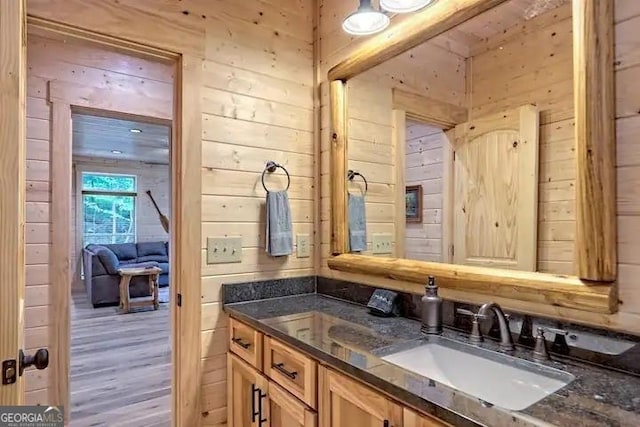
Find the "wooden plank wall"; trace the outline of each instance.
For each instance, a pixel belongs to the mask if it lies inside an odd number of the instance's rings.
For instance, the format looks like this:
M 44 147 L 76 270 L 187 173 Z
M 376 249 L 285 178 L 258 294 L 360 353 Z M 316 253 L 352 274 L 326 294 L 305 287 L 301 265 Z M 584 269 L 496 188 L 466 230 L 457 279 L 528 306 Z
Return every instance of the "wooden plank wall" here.
M 393 198 L 396 190 L 394 179 L 394 148 L 392 144 L 392 124 L 390 112 L 392 107 L 391 91 L 386 86 L 377 86 L 375 80 L 368 80 L 366 76 L 360 76 L 349 81 L 347 87 L 349 104 L 347 112 L 349 133 L 348 148 L 348 167 L 363 174 L 369 184 L 366 199 L 367 233 L 367 253 L 371 254 L 373 233 L 386 233 L 392 235 L 395 249 L 395 222 Z M 365 189 L 361 178 L 356 178 L 349 184 L 349 191 L 356 194 Z M 329 173 L 328 165 L 323 163 L 322 174 Z
M 396 153 L 392 143 L 392 89 L 396 88 L 456 105 L 465 105 L 465 57 L 468 53 L 466 48 L 444 36 L 440 36 L 435 39 L 348 81 L 349 167 L 362 173 L 369 182 L 369 191 L 367 195 L 367 237 L 370 250 L 373 233 L 390 233 L 395 251 L 396 222 L 405 218 L 396 218 L 395 199 L 395 173 Z M 357 7 L 357 1 L 321 0 L 319 4 L 319 54 L 317 60 L 321 86 L 321 234 L 322 256 L 320 271 L 325 275 L 333 277 L 345 277 L 342 273 L 328 270 L 326 260 L 330 253 L 329 132 L 328 85 L 326 74 L 331 67 L 349 55 L 363 39 L 346 34 L 341 27 L 342 18 Z M 350 185 L 350 191 L 357 192 L 360 181 L 356 178 L 355 184 Z M 403 18 L 396 15 L 394 23 Z
M 37 348 L 50 346 L 52 320 L 56 313 L 51 305 L 49 269 L 51 180 L 50 161 L 56 150 L 51 145 L 50 125 L 51 109 L 47 101 L 47 82 L 52 80 L 95 88 L 108 89 L 102 95 L 111 94 L 114 98 L 126 95 L 147 99 L 152 111 L 159 105 L 168 105 L 167 110 L 171 112 L 173 67 L 82 45 L 69 44 L 29 34 L 27 49 L 27 210 L 26 239 L 27 289 L 25 301 L 25 337 L 27 352 L 34 352 Z M 26 401 L 30 404 L 47 404 L 49 390 L 54 379 L 50 377 L 52 369 L 40 371 L 29 370 L 26 379 Z
M 405 171 L 406 185 L 422 185 L 423 195 L 423 203 L 422 207 L 423 215 L 423 223 L 407 223 L 405 234 L 405 258 L 418 260 L 442 262 L 442 234 L 443 152 L 445 134 L 441 129 L 418 122 L 407 121 L 406 138 L 406 154 Z
M 640 333 L 640 288 L 638 283 L 640 275 L 640 146 L 637 142 L 640 138 L 640 33 L 638 29 L 640 22 L 640 2 L 632 0 L 617 0 L 615 4 L 615 32 L 616 54 L 615 62 L 616 90 L 617 186 L 618 232 L 618 281 L 619 297 L 622 302 L 620 306 L 620 314 L 622 326 Z
M 168 165 L 150 164 L 142 162 L 123 160 L 114 160 L 74 156 L 73 160 L 74 170 L 72 201 L 72 222 L 75 226 L 72 230 L 71 272 L 78 278 L 82 261 L 81 256 L 82 243 L 81 239 L 82 227 L 77 221 L 77 215 L 81 210 L 77 203 L 80 196 L 77 186 L 82 172 L 98 172 L 135 175 L 137 179 L 136 222 L 136 242 L 167 241 L 169 236 L 164 230 L 158 218 L 158 214 L 145 191 L 151 190 L 156 201 L 163 214 L 170 218 L 169 202 L 170 198 L 170 178 Z
M 514 108 L 530 103 L 537 104 L 541 112 L 539 166 L 538 271 L 574 275 L 575 194 L 575 178 L 572 46 L 571 4 L 567 4 L 514 27 L 472 48 L 473 56 L 468 59 L 470 74 L 469 110 L 471 119 Z
M 314 119 L 313 0 L 257 0 L 253 2 L 192 0 L 168 0 L 160 7 L 154 2 L 141 2 L 137 0 L 28 0 L 30 14 L 110 35 L 188 53 L 203 59 L 202 114 L 202 256 L 204 261 L 206 236 L 243 235 L 243 263 L 223 265 L 202 265 L 202 379 L 202 397 L 203 425 L 220 425 L 226 422 L 226 363 L 223 356 L 227 349 L 227 322 L 220 305 L 220 284 L 241 281 L 311 275 L 315 273 L 314 257 L 299 259 L 295 257 L 271 259 L 264 252 L 264 193 L 259 178 L 267 160 L 273 160 L 286 165 L 292 177 L 290 194 L 295 233 L 303 232 L 313 235 L 315 215 L 313 186 L 315 173 Z M 273 189 L 283 184 L 281 175 L 268 178 Z

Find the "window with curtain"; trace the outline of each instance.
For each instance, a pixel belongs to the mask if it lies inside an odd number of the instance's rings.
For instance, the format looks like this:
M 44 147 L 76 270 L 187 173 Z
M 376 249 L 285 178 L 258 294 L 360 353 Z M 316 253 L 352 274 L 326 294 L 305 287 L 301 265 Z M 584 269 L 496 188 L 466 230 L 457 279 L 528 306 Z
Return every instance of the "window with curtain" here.
M 137 177 L 132 175 L 86 172 L 82 172 L 82 213 L 83 235 L 83 247 L 89 244 L 131 243 L 136 241 L 136 217 L 135 213 L 137 192 Z

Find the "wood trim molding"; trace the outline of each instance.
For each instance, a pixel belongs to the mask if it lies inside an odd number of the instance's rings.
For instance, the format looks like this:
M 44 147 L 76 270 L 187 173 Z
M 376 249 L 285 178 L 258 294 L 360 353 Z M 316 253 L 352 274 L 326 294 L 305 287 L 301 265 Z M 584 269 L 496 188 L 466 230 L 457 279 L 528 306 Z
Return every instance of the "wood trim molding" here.
M 582 0 L 573 2 L 573 28 L 574 42 L 573 55 L 574 73 L 576 166 L 576 227 L 575 250 L 578 276 L 586 280 L 599 281 L 615 281 L 617 272 L 616 232 L 616 168 L 614 66 L 614 37 L 613 0 Z
M 423 285 L 429 275 L 435 276 L 439 286 L 444 288 L 518 300 L 607 314 L 615 311 L 614 287 L 606 285 L 589 286 L 576 277 L 510 270 L 419 261 L 404 259 L 388 258 L 351 254 L 343 254 L 332 258 L 328 261 L 330 269 L 352 273 L 364 274 Z
M 330 82 L 330 93 L 331 127 L 330 131 L 331 145 L 331 218 L 332 240 L 332 253 L 337 254 L 349 252 L 347 216 L 347 117 L 346 84 L 339 80 Z
M 449 0 L 437 2 L 431 6 L 390 27 L 385 31 L 369 38 L 351 53 L 348 58 L 331 68 L 328 74 L 328 81 L 341 80 L 346 81 L 411 49 L 452 28 L 502 3 L 507 0 Z
M 51 144 L 57 154 L 51 157 L 51 231 L 50 278 L 52 290 L 52 304 L 56 309 L 50 311 L 50 324 L 52 352 L 55 356 L 51 358 L 53 363 L 48 369 L 52 369 L 53 387 L 50 397 L 51 403 L 69 408 L 70 400 L 69 376 L 70 370 L 70 322 L 71 274 L 70 269 L 72 200 L 72 143 L 71 106 L 63 102 L 53 102 L 51 106 Z
M 43 35 L 46 37 L 52 37 L 56 39 L 64 40 L 71 38 L 99 45 L 121 51 L 127 51 L 127 53 L 140 57 L 156 60 L 165 63 L 173 63 L 178 52 L 170 52 L 166 50 L 149 46 L 103 34 L 98 33 L 85 29 L 71 26 L 34 16 L 27 16 L 28 33 L 32 34 Z
M 59 81 L 50 81 L 49 85 L 48 98 L 50 102 L 64 102 L 72 105 L 76 108 L 113 111 L 129 116 L 131 118 L 139 116 L 153 117 L 164 122 L 171 121 L 173 117 L 173 113 L 170 102 L 159 100 L 150 109 L 148 102 L 141 98 L 134 96 L 130 96 L 128 92 L 121 91 L 121 96 L 115 97 L 113 95 L 114 91 L 118 91 L 118 87 L 106 88 L 98 88 L 65 82 Z M 122 102 L 112 102 L 115 99 Z
M 67 105 L 69 117 L 72 109 L 81 108 L 110 110 L 134 116 L 145 115 L 157 118 L 151 120 L 163 122 L 173 119 L 171 152 L 172 158 L 171 176 L 172 188 L 171 202 L 174 207 L 172 216 L 171 253 L 172 268 L 175 273 L 171 275 L 172 303 L 172 391 L 172 425 L 177 427 L 196 426 L 201 424 L 200 404 L 201 400 L 200 366 L 201 362 L 201 207 L 201 122 L 202 110 L 200 92 L 202 78 L 203 58 L 189 55 L 184 52 L 175 53 L 141 45 L 37 18 L 29 17 L 29 30 L 47 31 L 52 25 L 57 33 L 65 37 L 73 37 L 100 44 L 132 54 L 176 63 L 177 70 L 175 82 L 174 110 L 167 113 L 163 110 L 153 111 L 140 111 L 124 106 L 102 105 L 99 96 L 87 98 L 63 92 L 69 86 L 50 81 L 50 100 L 54 105 Z M 70 282 L 55 291 L 60 293 L 52 298 L 54 302 L 69 292 Z M 56 347 L 56 358 L 64 358 L 66 353 L 60 347 Z M 177 306 L 177 293 L 181 294 L 182 306 Z M 67 384 L 58 386 L 62 393 L 66 386 L 68 400 L 68 379 Z M 59 325 L 63 325 L 67 320 L 60 316 Z M 53 134 L 63 135 L 63 131 L 52 130 Z M 61 378 L 53 377 L 53 383 L 61 382 Z M 69 186 L 71 177 L 71 164 L 69 164 Z M 70 363 L 68 357 L 59 363 Z M 66 368 L 59 368 L 62 375 Z M 10 2 L 15 0 L 0 0 Z
M 395 196 L 395 234 L 396 238 L 395 255 L 398 258 L 404 258 L 406 249 L 406 204 L 405 200 L 406 172 L 406 112 L 400 109 L 394 109 L 392 112 L 392 139 L 395 155 L 395 181 L 397 190 Z
M 179 427 L 199 426 L 201 422 L 200 404 L 201 400 L 200 371 L 201 365 L 201 215 L 202 193 L 201 189 L 202 115 L 201 95 L 203 64 L 202 58 L 183 55 L 179 60 L 175 87 L 176 93 L 174 106 L 176 122 L 172 129 L 172 161 L 171 172 L 172 194 L 171 200 L 172 212 L 170 228 L 171 232 L 170 258 L 173 271 L 178 272 L 171 278 L 171 301 L 177 301 L 180 293 L 182 302 L 181 306 L 173 305 L 172 310 L 173 331 L 172 358 L 172 411 L 173 425 Z
M 443 287 L 458 291 L 493 295 L 515 301 L 534 302 L 598 313 L 612 313 L 617 310 L 616 267 L 615 141 L 613 52 L 613 0 L 573 1 L 574 72 L 577 161 L 577 215 L 576 252 L 577 276 L 563 276 L 541 273 L 525 273 L 500 269 L 482 268 L 348 254 L 346 226 L 346 190 L 345 185 L 348 132 L 345 116 L 347 100 L 343 90 L 347 80 L 384 62 L 477 15 L 502 3 L 498 0 L 452 0 L 439 2 L 366 41 L 347 58 L 329 71 L 328 78 L 331 83 L 331 117 L 332 143 L 331 148 L 332 174 L 332 253 L 338 256 L 328 261 L 330 269 L 423 284 L 430 273 L 436 275 Z M 417 113 L 431 121 L 443 116 L 445 125 L 464 116 L 461 110 L 436 105 L 429 107 L 440 111 Z M 399 92 L 394 92 L 394 108 L 409 108 L 416 102 Z
M 407 117 L 440 127 L 446 130 L 454 127 L 458 124 L 468 121 L 468 112 L 467 108 L 448 103 L 397 89 L 393 89 L 392 96 L 393 109 L 403 110 L 407 112 Z
M 2 328 L 0 335 L 0 361 L 18 359 L 18 350 L 23 346 L 24 326 L 25 265 L 25 210 L 26 144 L 26 89 L 25 14 L 26 6 L 24 0 L 0 0 L 0 151 L 0 236 L 0 300 L 2 304 L 0 311 L 0 324 Z M 24 398 L 24 377 L 20 376 L 13 385 L 0 385 L 0 405 L 22 405 Z
M 444 132 L 445 140 L 443 146 L 442 165 L 443 165 L 442 188 L 442 208 L 443 212 L 453 212 L 454 200 L 454 151 L 455 127 Z M 447 263 L 451 263 L 453 259 L 453 215 L 442 215 L 442 220 L 441 224 L 442 230 L 441 252 L 442 256 L 442 262 Z

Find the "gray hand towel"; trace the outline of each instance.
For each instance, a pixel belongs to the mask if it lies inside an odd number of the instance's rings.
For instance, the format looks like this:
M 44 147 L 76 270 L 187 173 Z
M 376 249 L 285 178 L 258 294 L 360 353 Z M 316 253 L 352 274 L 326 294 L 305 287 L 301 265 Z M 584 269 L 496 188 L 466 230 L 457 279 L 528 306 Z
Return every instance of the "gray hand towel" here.
M 367 250 L 366 224 L 365 203 L 364 195 L 357 195 L 349 194 L 348 200 L 349 242 L 351 252 L 362 252 Z
M 287 191 L 281 191 L 279 192 L 267 192 L 266 199 L 266 252 L 272 256 L 284 256 L 292 254 L 293 250 L 293 239 L 291 215 Z

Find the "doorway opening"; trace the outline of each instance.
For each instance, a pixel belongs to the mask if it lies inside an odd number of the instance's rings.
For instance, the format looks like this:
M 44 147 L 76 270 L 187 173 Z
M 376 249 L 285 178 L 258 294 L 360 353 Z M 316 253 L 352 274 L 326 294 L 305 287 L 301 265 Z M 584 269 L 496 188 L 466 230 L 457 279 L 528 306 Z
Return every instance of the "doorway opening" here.
M 71 305 L 71 362 L 70 366 L 71 418 L 81 425 L 91 425 L 96 422 L 114 422 L 113 408 L 129 420 L 142 416 L 147 423 L 152 415 L 157 426 L 170 420 L 171 368 L 169 294 L 170 267 L 168 246 L 169 242 L 168 223 L 170 194 L 169 149 L 171 129 L 169 125 L 151 123 L 78 113 L 72 113 L 74 186 L 73 193 L 74 254 L 70 258 L 77 262 Z M 153 408 L 153 412 L 139 411 L 141 407 Z
M 169 224 L 180 186 L 176 171 L 173 141 L 177 141 L 174 120 L 178 56 L 154 57 L 35 27 L 30 29 L 27 48 L 27 160 L 27 228 L 29 236 L 26 251 L 27 276 L 26 315 L 31 321 L 25 323 L 26 349 L 49 347 L 55 364 L 45 371 L 27 371 L 25 400 L 27 404 L 62 404 L 73 425 L 170 425 L 172 417 L 172 380 L 176 373 L 171 357 L 180 315 L 169 306 L 177 291 L 170 248 L 179 241 Z

